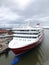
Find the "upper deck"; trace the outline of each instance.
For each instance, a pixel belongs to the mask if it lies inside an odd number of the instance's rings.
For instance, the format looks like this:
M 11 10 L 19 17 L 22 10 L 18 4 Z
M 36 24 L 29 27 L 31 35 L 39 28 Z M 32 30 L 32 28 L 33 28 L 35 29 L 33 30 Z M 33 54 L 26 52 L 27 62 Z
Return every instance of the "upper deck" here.
M 40 35 L 38 34 L 41 34 L 42 30 L 42 28 L 16 28 L 18 29 L 14 30 L 14 32 L 13 36 L 19 38 L 36 38 Z

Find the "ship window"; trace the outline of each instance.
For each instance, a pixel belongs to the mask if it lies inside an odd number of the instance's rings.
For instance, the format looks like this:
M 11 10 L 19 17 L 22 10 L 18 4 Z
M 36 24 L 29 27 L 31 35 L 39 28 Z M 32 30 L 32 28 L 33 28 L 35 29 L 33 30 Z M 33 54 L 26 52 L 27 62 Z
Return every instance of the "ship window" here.
M 38 30 L 30 30 L 33 31 L 40 31 Z
M 16 34 L 31 34 L 29 35 L 33 34 L 38 35 L 40 33 L 13 33 Z
M 31 30 L 27 29 L 29 30 L 15 30 L 18 31 L 40 31 L 38 30 Z
M 18 31 L 30 31 L 28 30 L 15 30 Z
M 37 37 L 25 36 L 16 36 L 14 37 L 21 38 L 37 38 Z

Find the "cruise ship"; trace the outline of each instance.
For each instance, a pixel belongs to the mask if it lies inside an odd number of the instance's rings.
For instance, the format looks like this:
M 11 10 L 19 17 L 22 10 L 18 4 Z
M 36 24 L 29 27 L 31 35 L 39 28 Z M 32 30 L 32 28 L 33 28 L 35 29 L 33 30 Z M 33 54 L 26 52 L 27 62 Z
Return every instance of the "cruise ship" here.
M 18 28 L 14 31 L 13 38 L 9 43 L 8 47 L 12 50 L 14 54 L 20 54 L 25 52 L 35 47 L 40 44 L 42 40 L 44 35 L 44 31 L 43 28 L 35 27 L 31 28 L 33 27 L 29 27 L 27 28 Z

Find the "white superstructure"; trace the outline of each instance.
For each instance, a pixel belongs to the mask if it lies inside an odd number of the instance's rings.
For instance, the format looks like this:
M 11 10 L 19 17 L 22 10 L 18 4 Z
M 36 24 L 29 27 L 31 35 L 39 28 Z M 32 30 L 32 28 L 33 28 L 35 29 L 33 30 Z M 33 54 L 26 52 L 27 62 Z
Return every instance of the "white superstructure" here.
M 15 30 L 14 31 L 13 37 L 14 35 L 13 40 L 11 40 L 10 44 L 9 42 L 9 47 L 12 48 L 19 48 L 30 45 L 31 44 L 33 44 L 39 40 L 39 38 L 42 34 L 43 29 L 41 28 L 33 28 L 27 27 L 29 28 L 18 28 Z

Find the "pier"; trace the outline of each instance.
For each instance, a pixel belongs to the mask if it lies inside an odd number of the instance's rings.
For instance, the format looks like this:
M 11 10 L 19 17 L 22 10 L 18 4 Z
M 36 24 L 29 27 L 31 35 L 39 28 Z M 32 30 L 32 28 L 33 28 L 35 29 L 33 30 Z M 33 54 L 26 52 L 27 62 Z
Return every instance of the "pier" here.
M 6 37 L 0 37 L 0 54 L 1 54 L 8 51 L 9 50 L 8 45 L 9 41 L 13 38 L 11 36 L 10 38 L 5 36 Z
M 6 51 L 8 48 L 8 44 L 3 43 L 5 44 L 0 44 L 0 54 L 4 52 L 6 52 Z

